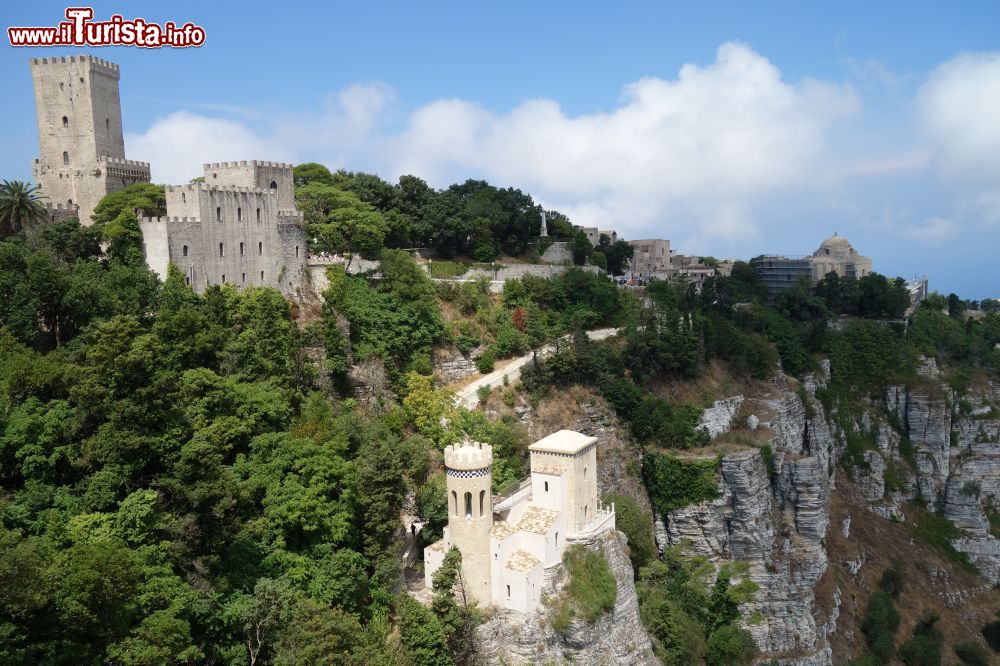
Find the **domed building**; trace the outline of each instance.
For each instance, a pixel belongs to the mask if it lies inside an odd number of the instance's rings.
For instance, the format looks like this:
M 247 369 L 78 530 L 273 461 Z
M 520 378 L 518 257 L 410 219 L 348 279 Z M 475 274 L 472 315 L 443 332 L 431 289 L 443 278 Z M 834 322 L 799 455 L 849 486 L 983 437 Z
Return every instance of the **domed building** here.
M 871 259 L 858 253 L 847 239 L 835 233 L 830 237 L 824 240 L 813 254 L 800 257 L 789 257 L 778 255 L 765 255 L 760 257 L 757 269 L 762 280 L 767 286 L 770 294 L 773 295 L 791 286 L 801 279 L 806 279 L 810 288 L 814 286 L 829 273 L 835 273 L 841 277 L 849 277 L 858 279 L 872 272 L 872 263 Z

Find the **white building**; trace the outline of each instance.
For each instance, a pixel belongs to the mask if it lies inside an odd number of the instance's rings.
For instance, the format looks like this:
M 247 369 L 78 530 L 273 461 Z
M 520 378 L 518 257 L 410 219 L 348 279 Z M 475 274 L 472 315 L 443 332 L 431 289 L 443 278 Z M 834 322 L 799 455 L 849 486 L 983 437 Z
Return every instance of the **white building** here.
M 615 528 L 615 508 L 600 506 L 596 482 L 596 438 L 563 429 L 529 446 L 531 474 L 511 496 L 493 506 L 492 499 L 492 450 L 489 445 L 469 442 L 445 448 L 445 461 L 449 508 L 449 522 L 442 539 L 426 547 L 424 553 L 426 586 L 431 587 L 433 574 L 440 566 L 447 551 L 454 545 L 462 554 L 462 576 L 466 591 L 481 607 L 496 606 L 522 612 L 533 610 L 539 605 L 545 569 L 561 565 L 562 554 L 567 545 Z

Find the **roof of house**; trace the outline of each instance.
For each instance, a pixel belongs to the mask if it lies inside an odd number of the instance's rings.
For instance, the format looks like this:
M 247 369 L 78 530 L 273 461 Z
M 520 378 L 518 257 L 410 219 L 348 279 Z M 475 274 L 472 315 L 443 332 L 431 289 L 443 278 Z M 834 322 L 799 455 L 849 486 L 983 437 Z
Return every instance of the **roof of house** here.
M 559 512 L 535 506 L 532 506 L 527 508 L 517 524 L 517 529 L 543 535 L 546 534 L 558 518 Z
M 539 559 L 530 553 L 524 550 L 517 550 L 511 556 L 506 565 L 507 568 L 515 571 L 524 572 L 530 571 L 541 563 Z
M 529 452 L 544 452 L 573 455 L 595 442 L 597 438 L 574 431 L 566 430 L 560 430 L 545 437 L 529 446 Z

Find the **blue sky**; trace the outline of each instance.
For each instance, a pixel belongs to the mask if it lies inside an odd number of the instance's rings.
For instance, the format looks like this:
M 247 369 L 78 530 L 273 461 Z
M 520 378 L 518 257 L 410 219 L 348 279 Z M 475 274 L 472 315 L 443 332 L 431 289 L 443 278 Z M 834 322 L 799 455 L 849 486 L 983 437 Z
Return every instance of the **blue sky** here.
M 629 237 L 667 237 L 681 251 L 747 258 L 760 252 L 809 253 L 834 230 L 846 236 L 886 274 L 929 274 L 932 288 L 973 298 L 1000 295 L 1000 35 L 1000 4 L 988 1 L 933 5 L 910 2 L 818 2 L 712 3 L 332 3 L 306 7 L 291 3 L 95 3 L 96 19 L 118 13 L 159 23 L 192 21 L 206 28 L 207 42 L 201 49 L 156 50 L 116 47 L 90 50 L 121 65 L 121 90 L 128 157 L 152 161 L 154 181 L 177 182 L 197 176 L 200 162 L 256 158 L 322 162 L 333 168 L 373 171 L 389 179 L 411 172 L 439 187 L 470 177 L 522 188 L 546 206 L 567 212 L 576 222 L 617 228 Z M 6 45 L 0 51 L 4 97 L 0 177 L 27 179 L 38 147 L 28 57 L 73 53 L 68 49 L 15 49 Z M 7 6 L 4 25 L 56 25 L 66 5 L 40 2 Z

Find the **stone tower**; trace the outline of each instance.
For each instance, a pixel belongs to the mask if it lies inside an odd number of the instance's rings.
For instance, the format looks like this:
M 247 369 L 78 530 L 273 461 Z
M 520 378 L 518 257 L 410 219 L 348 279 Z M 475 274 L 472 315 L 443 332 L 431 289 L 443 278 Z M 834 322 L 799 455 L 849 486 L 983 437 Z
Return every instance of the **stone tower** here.
M 486 444 L 467 441 L 460 444 L 446 447 L 444 455 L 449 507 L 448 533 L 451 544 L 457 547 L 462 554 L 462 572 L 466 592 L 484 608 L 492 604 L 491 588 L 490 535 L 493 524 L 492 491 L 492 447 Z
M 40 154 L 33 164 L 33 175 L 47 201 L 53 219 L 78 214 L 82 224 L 89 225 L 94 208 L 103 196 L 137 182 L 150 182 L 149 164 L 125 159 L 119 91 L 119 66 L 90 55 L 31 59 L 30 64 L 34 85 Z

